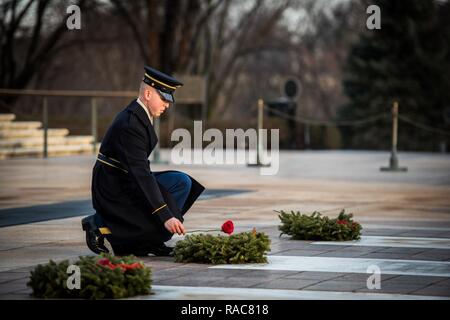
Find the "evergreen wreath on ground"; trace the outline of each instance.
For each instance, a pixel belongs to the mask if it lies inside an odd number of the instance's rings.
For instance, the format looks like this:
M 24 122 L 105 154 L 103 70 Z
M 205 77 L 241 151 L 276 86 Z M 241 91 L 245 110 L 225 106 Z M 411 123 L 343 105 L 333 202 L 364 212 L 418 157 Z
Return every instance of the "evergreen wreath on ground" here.
M 190 262 L 201 263 L 224 264 L 259 263 L 267 263 L 267 252 L 270 251 L 270 240 L 268 236 L 253 229 L 253 232 L 244 232 L 228 236 L 205 234 L 199 234 L 187 235 L 185 239 L 178 241 L 175 247 L 174 252 L 176 262 Z
M 125 298 L 140 295 L 147 295 L 151 293 L 151 270 L 133 256 L 117 257 L 107 254 L 103 254 L 100 256 L 92 256 L 80 257 L 73 265 L 78 266 L 80 273 L 80 281 L 79 289 L 69 289 L 67 280 L 74 273 L 69 268 L 70 264 L 68 260 L 57 263 L 51 260 L 48 264 L 43 265 L 39 265 L 31 272 L 30 281 L 26 284 L 32 288 L 34 297 L 47 299 L 58 298 L 92 299 L 112 299 Z
M 278 227 L 281 232 L 280 236 L 284 234 L 290 235 L 294 240 L 312 240 L 335 241 L 341 241 L 356 240 L 360 239 L 361 232 L 362 228 L 360 224 L 352 220 L 353 214 L 346 214 L 344 209 L 342 210 L 337 218 L 331 219 L 326 216 L 322 216 L 320 212 L 315 211 L 310 215 L 302 214 L 298 212 L 291 211 L 290 214 L 282 210 L 277 212 L 281 221 L 281 225 Z

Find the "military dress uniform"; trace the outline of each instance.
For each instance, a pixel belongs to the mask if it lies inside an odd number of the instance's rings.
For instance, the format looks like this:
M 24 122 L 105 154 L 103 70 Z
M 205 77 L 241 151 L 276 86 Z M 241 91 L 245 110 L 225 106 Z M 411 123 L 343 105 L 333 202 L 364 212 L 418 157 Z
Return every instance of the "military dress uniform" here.
M 134 100 L 116 116 L 103 139 L 98 157 L 93 169 L 91 192 L 93 205 L 96 214 L 83 219 L 82 225 L 86 233 L 86 240 L 89 248 L 96 253 L 108 251 L 103 242 L 105 238 L 109 241 L 115 254 L 126 254 L 145 255 L 149 253 L 168 255 L 164 242 L 168 241 L 174 235 L 163 226 L 169 218 L 175 217 L 183 222 L 184 216 L 205 188 L 193 178 L 184 173 L 172 170 L 156 172 L 152 172 L 148 158 L 158 142 L 154 128 L 146 109 L 138 100 Z M 143 81 L 155 88 L 164 100 L 174 102 L 173 91 L 182 84 L 176 79 L 146 66 Z

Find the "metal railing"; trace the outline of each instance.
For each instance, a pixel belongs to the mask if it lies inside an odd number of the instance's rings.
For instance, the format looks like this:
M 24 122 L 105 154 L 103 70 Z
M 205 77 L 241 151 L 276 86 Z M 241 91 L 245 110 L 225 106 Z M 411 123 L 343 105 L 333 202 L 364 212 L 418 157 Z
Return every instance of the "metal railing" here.
M 83 97 L 90 98 L 91 104 L 91 134 L 93 138 L 92 142 L 93 154 L 97 153 L 96 147 L 97 141 L 97 98 L 137 98 L 137 92 L 131 91 L 100 91 L 78 90 L 33 90 L 27 89 L 23 90 L 13 89 L 0 89 L 0 96 L 31 96 L 42 97 L 43 148 L 43 157 L 47 159 L 48 155 L 48 97 Z M 155 149 L 155 153 L 159 153 L 159 143 Z M 154 121 L 160 121 L 156 117 Z M 159 137 L 159 132 L 156 133 Z M 158 126 L 154 126 L 159 128 L 159 122 Z

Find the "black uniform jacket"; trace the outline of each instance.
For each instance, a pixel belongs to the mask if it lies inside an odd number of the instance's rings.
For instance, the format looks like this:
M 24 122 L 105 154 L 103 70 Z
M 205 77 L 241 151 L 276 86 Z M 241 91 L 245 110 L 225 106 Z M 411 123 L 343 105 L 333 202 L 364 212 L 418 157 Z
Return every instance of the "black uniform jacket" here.
M 117 115 L 102 141 L 99 157 L 93 169 L 92 194 L 93 207 L 101 216 L 112 233 L 109 237 L 116 243 L 165 242 L 173 236 L 162 224 L 170 218 L 175 217 L 182 221 L 184 215 L 203 191 L 204 187 L 191 177 L 192 187 L 184 206 L 181 210 L 177 207 L 172 196 L 163 186 L 158 183 L 150 169 L 150 163 L 148 159 L 158 140 L 152 124 L 143 107 L 135 100 Z

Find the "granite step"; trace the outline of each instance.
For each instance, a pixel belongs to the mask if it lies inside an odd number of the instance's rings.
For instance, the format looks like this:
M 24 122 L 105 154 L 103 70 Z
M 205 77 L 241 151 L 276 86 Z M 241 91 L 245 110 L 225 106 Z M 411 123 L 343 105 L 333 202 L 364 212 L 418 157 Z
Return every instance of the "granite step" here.
M 12 121 L 16 118 L 15 114 L 0 114 L 0 122 L 7 122 Z
M 43 130 L 41 129 L 32 129 L 16 130 L 0 129 L 0 139 L 10 139 L 21 138 L 42 137 L 43 135 Z M 64 128 L 62 129 L 48 129 L 48 136 L 65 136 L 69 134 L 69 130 Z
M 4 122 L 0 122 L 0 130 L 19 130 L 36 129 L 40 128 L 42 126 L 42 122 L 36 121 L 9 121 L 2 121 Z
M 92 144 L 76 144 L 74 145 L 53 145 L 48 146 L 48 157 L 57 156 L 73 155 L 88 154 L 92 153 Z M 0 159 L 14 158 L 23 157 L 43 157 L 43 147 L 29 147 L 27 148 L 0 148 Z
M 10 148 L 33 147 L 42 147 L 44 143 L 43 140 L 43 136 L 38 137 L 9 139 L 0 140 L 0 148 Z M 85 135 L 87 136 L 48 136 L 48 145 L 64 145 L 87 144 L 91 144 L 93 140 L 92 136 Z

